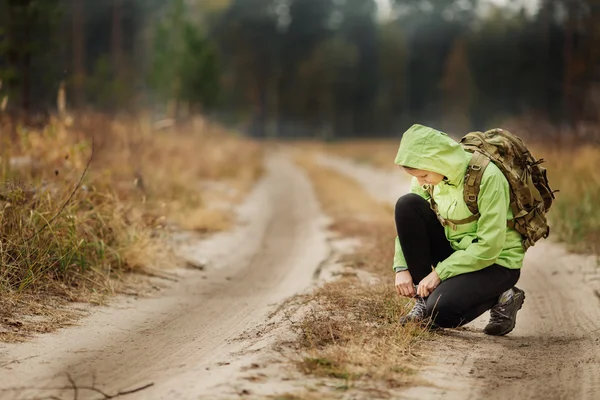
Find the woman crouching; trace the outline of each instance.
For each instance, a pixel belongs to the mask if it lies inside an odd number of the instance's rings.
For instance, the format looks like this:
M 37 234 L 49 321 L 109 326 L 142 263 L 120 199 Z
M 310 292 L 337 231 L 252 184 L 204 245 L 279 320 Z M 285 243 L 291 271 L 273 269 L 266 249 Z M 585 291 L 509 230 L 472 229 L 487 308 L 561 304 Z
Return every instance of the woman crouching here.
M 521 243 L 521 234 L 506 225 L 513 217 L 510 207 L 510 190 L 508 182 L 500 169 L 491 162 L 482 175 L 478 200 L 479 218 L 474 218 L 464 199 L 464 177 L 473 153 L 465 151 L 460 144 L 444 133 L 421 125 L 414 125 L 403 135 L 395 163 L 412 176 L 411 192 L 398 200 L 395 209 L 396 234 L 394 268 L 396 275 L 395 284 L 398 294 L 417 299 L 414 307 L 400 322 L 427 322 L 436 327 L 455 328 L 470 322 L 489 309 L 491 318 L 483 332 L 492 335 L 505 335 L 514 329 L 517 313 L 524 301 L 524 292 L 514 286 L 519 279 L 525 253 Z M 433 211 L 429 201 L 433 196 L 438 214 Z M 460 224 L 454 224 L 450 221 L 464 221 Z

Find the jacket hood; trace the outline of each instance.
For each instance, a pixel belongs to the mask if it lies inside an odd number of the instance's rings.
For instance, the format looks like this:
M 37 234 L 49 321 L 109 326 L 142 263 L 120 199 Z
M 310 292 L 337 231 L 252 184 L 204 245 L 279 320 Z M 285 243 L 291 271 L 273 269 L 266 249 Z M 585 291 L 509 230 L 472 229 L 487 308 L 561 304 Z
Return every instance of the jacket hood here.
M 470 154 L 463 150 L 461 145 L 445 133 L 422 125 L 416 124 L 412 126 L 403 134 L 397 155 L 394 163 L 399 165 L 438 173 L 444 175 L 451 184 L 456 185 L 460 184 L 464 178 L 464 175 L 470 159 Z

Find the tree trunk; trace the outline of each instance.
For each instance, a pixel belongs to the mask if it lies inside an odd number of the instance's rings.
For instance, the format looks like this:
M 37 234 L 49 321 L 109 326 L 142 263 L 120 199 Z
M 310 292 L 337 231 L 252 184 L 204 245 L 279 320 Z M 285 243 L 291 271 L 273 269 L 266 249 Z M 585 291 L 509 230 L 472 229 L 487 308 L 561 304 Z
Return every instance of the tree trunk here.
M 32 26 L 31 17 L 28 10 L 32 0 L 9 0 L 7 3 L 8 23 L 5 30 L 6 40 L 8 47 L 6 58 L 9 66 L 18 71 L 18 78 L 8 80 L 7 84 L 10 93 L 17 94 L 18 101 L 12 104 L 19 104 L 21 110 L 25 113 L 30 112 L 31 70 L 31 30 Z
M 547 83 L 550 78 L 549 67 L 551 64 L 550 60 L 551 26 L 551 19 L 553 11 L 553 7 L 552 2 L 555 0 L 543 0 L 539 11 L 540 17 L 540 31 L 539 31 L 541 47 L 540 54 L 543 68 L 540 72 L 543 76 L 542 81 Z M 552 92 L 546 87 L 544 88 L 543 103 L 543 109 L 544 117 L 547 117 L 551 115 Z
M 573 99 L 572 84 L 573 86 L 573 67 L 572 69 L 574 55 L 573 48 L 574 20 L 574 5 L 572 0 L 567 1 L 567 16 L 564 37 L 563 49 L 564 65 L 563 94 L 564 114 L 568 123 L 572 124 L 574 115 L 572 107 Z
M 31 106 L 31 61 L 32 57 L 31 52 L 31 43 L 32 37 L 31 36 L 32 23 L 29 14 L 24 20 L 23 29 L 23 42 L 21 45 L 26 49 L 22 55 L 21 71 L 22 73 L 22 108 L 25 113 L 29 113 Z M 31 3 L 31 0 L 22 0 L 22 8 L 28 9 Z
M 84 100 L 85 67 L 84 63 L 85 57 L 85 37 L 84 22 L 85 18 L 84 13 L 84 0 L 72 0 L 73 10 L 73 23 L 72 27 L 73 43 L 73 50 L 74 94 L 74 99 L 76 107 L 82 107 Z
M 113 66 L 116 77 L 120 80 L 124 79 L 123 62 L 123 5 L 122 0 L 113 0 L 112 27 L 111 37 Z

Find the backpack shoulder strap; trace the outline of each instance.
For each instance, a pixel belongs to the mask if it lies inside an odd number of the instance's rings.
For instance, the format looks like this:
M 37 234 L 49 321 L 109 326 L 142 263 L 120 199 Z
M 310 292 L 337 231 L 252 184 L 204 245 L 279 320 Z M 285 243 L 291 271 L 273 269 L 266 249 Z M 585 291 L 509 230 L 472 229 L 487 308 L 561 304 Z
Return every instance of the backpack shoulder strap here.
M 464 192 L 464 200 L 471 212 L 475 215 L 479 215 L 477 201 L 481 183 L 485 169 L 490 164 L 490 159 L 479 151 L 475 151 L 470 161 L 465 175 Z
M 440 213 L 439 214 L 439 209 L 435 201 L 433 191 L 433 186 L 429 184 L 427 191 L 430 197 L 429 198 L 430 208 L 435 214 L 438 220 L 442 226 L 449 226 L 451 229 L 456 230 L 458 225 L 466 224 L 475 221 L 479 218 L 479 214 L 477 213 L 469 217 L 459 220 L 451 219 L 442 217 Z

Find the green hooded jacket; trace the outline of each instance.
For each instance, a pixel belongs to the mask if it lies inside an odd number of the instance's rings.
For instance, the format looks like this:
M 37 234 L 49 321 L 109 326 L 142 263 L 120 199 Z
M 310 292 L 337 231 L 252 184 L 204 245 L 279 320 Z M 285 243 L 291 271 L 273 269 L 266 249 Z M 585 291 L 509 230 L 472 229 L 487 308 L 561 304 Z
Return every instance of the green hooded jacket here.
M 455 229 L 445 226 L 445 234 L 455 252 L 445 260 L 434 267 L 442 281 L 458 275 L 483 269 L 495 263 L 511 269 L 518 269 L 522 267 L 525 252 L 521 243 L 521 234 L 507 226 L 507 220 L 513 219 L 513 214 L 509 206 L 510 200 L 509 184 L 500 169 L 491 162 L 484 172 L 478 198 L 478 205 L 480 216 L 478 220 L 464 225 L 457 225 Z M 450 219 L 460 220 L 472 215 L 463 198 L 464 176 L 472 154 L 463 150 L 462 146 L 443 132 L 417 124 L 408 129 L 403 135 L 395 161 L 399 165 L 443 174 L 446 178 L 434 188 L 434 197 L 442 217 Z M 396 271 L 405 269 L 407 265 L 397 236 L 395 246 L 394 267 Z M 413 178 L 411 185 L 411 191 L 429 200 L 428 192 L 419 185 L 417 179 Z

